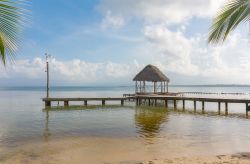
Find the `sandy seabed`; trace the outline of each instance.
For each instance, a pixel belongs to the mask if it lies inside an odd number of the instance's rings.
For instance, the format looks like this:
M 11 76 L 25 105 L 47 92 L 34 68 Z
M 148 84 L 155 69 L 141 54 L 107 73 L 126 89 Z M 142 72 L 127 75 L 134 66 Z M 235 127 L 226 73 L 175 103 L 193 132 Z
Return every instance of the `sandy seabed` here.
M 172 144 L 163 145 L 151 144 L 146 144 L 139 139 L 129 138 L 98 138 L 92 137 L 86 138 L 68 138 L 39 142 L 28 143 L 13 149 L 0 149 L 0 164 L 72 164 L 89 164 L 162 164 L 173 163 L 184 164 L 189 163 L 194 164 L 198 163 L 215 164 L 223 163 L 250 164 L 250 153 L 245 152 L 245 153 L 218 154 L 218 152 L 212 152 L 203 147 L 204 148 L 195 147 L 192 149 L 187 146 L 189 142 L 173 138 L 168 142 Z

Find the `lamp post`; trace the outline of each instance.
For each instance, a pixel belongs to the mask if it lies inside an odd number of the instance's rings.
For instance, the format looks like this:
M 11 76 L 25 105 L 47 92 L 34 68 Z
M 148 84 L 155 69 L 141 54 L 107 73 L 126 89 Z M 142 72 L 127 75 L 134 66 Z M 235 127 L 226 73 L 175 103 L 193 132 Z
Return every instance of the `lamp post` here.
M 47 82 L 46 93 L 46 97 L 49 98 L 49 58 L 52 56 L 50 55 L 46 53 L 45 52 L 46 62 L 46 71 L 45 71 L 47 74 Z

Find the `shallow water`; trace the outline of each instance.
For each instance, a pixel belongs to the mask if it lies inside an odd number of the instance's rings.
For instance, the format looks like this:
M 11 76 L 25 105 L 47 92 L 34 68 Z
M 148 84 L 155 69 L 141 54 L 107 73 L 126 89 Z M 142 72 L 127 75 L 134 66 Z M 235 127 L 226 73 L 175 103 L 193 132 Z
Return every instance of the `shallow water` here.
M 235 117 L 229 117 L 214 115 L 204 115 L 185 112 L 175 112 L 170 109 L 161 108 L 135 107 L 133 103 L 126 103 L 125 107 L 117 106 L 113 106 L 90 108 L 80 108 L 81 110 L 72 109 L 62 110 L 53 110 L 49 111 L 43 110 L 44 106 L 41 99 L 44 95 L 44 91 L 40 88 L 27 89 L 13 88 L 0 90 L 0 101 L 1 105 L 0 112 L 0 157 L 6 156 L 6 152 L 14 152 L 22 147 L 30 144 L 34 149 L 36 144 L 51 143 L 57 140 L 65 142 L 69 141 L 68 145 L 76 144 L 83 145 L 82 149 L 91 142 L 92 147 L 87 154 L 94 157 L 98 151 L 104 152 L 107 148 L 111 152 L 117 150 L 122 150 L 125 154 L 139 147 L 141 147 L 133 153 L 139 155 L 155 154 L 149 157 L 162 157 L 167 154 L 171 156 L 178 156 L 206 154 L 232 153 L 248 151 L 250 147 L 250 120 L 241 117 L 237 117 L 237 113 L 244 113 L 244 105 L 233 104 L 229 106 L 229 112 L 236 113 Z M 120 96 L 124 93 L 132 93 L 133 87 L 104 88 L 98 89 L 85 88 L 75 89 L 58 89 L 52 90 L 52 96 L 69 97 L 77 97 L 86 96 L 90 97 L 115 96 Z M 246 92 L 250 91 L 250 87 L 178 87 L 172 87 L 170 91 L 198 91 L 221 92 Z M 213 111 L 217 111 L 217 104 L 206 103 L 206 110 Z M 192 112 L 192 102 L 187 103 L 187 108 Z M 104 146 L 98 148 L 98 144 Z M 51 148 L 56 147 L 52 144 Z M 181 106 L 181 102 L 177 105 Z

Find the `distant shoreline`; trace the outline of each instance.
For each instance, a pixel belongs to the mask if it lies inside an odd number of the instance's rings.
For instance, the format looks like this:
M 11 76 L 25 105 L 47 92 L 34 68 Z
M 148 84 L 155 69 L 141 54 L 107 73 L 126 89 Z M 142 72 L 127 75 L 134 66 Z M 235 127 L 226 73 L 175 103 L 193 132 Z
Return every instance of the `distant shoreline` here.
M 250 83 L 249 85 L 247 84 L 199 84 L 195 85 L 191 84 L 169 84 L 169 87 L 250 87 Z M 63 86 L 63 85 L 61 86 L 50 86 L 50 88 L 121 88 L 134 87 L 134 85 L 101 85 L 90 86 L 86 85 L 81 86 L 77 85 L 67 85 Z M 15 89 L 24 88 L 44 88 L 47 86 L 1 86 L 0 89 L 6 89 L 17 88 Z

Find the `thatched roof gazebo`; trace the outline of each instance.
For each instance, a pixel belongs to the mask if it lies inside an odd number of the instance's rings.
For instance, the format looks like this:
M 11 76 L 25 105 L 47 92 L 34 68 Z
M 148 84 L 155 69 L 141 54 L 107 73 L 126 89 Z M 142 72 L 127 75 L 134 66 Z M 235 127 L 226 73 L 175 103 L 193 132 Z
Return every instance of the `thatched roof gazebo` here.
M 169 78 L 165 75 L 155 66 L 151 65 L 148 65 L 134 77 L 133 81 L 135 81 L 135 92 L 138 93 L 148 93 L 151 91 L 147 90 L 146 89 L 146 82 L 150 82 L 153 83 L 153 93 L 158 93 L 158 88 L 160 88 L 160 93 L 164 93 L 168 92 L 168 83 L 170 82 Z M 157 85 L 157 82 L 159 82 L 159 85 Z

